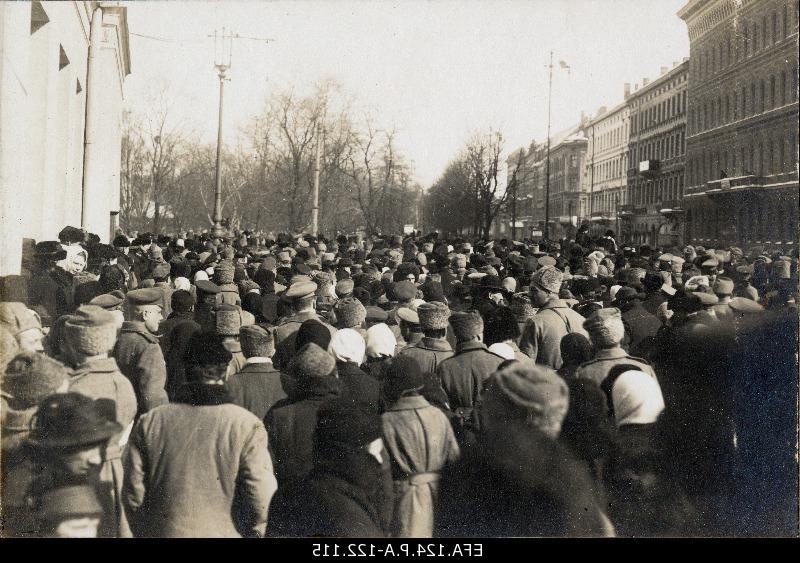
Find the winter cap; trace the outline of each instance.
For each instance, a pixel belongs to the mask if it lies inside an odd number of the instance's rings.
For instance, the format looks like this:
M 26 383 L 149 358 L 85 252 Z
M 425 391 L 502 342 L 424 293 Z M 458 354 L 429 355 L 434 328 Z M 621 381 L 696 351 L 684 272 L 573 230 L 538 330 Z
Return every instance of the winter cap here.
M 349 294 L 353 293 L 354 287 L 354 283 L 352 279 L 349 278 L 338 281 L 335 286 L 335 291 L 337 296 L 342 297 L 348 296 Z
M 238 336 L 241 328 L 245 324 L 243 321 L 243 311 L 237 306 L 226 304 L 222 304 L 217 307 L 215 311 L 216 325 L 216 332 L 221 336 Z
M 658 382 L 650 375 L 641 371 L 632 370 L 621 373 L 613 383 L 612 392 L 612 397 L 615 419 L 618 427 L 625 424 L 650 424 L 655 422 L 665 407 L 663 396 Z
M 154 279 L 165 279 L 170 276 L 171 268 L 169 264 L 165 262 L 159 262 L 153 266 L 151 273 Z
M 329 345 L 329 351 L 335 358 L 338 362 L 353 362 L 360 365 L 364 360 L 366 348 L 366 344 L 363 337 L 356 331 L 350 328 L 345 328 L 337 331 L 333 336 Z
M 489 346 L 488 350 L 493 353 L 507 360 L 515 360 L 516 356 L 513 349 L 509 345 L 502 342 L 497 342 Z
M 513 363 L 494 373 L 484 394 L 484 400 L 491 397 L 519 414 L 523 414 L 531 424 L 552 438 L 558 438 L 563 420 L 567 412 L 569 401 L 569 390 L 562 378 L 552 369 L 541 365 L 527 366 L 517 363 Z
M 448 320 L 451 313 L 448 306 L 438 301 L 420 304 L 417 308 L 417 313 L 421 327 L 425 330 L 446 329 L 449 323 Z
M 254 357 L 272 357 L 275 352 L 274 331 L 259 325 L 252 325 L 250 326 L 243 326 L 240 330 L 240 342 L 243 355 L 247 358 Z
M 516 340 L 520 335 L 520 330 L 519 325 L 513 311 L 506 307 L 499 307 L 487 313 L 484 323 L 484 342 L 488 345 L 504 342 L 508 340 Z
M 399 307 L 396 312 L 396 316 L 401 320 L 407 323 L 414 325 L 420 325 L 420 321 L 418 313 L 414 309 L 403 307 Z
M 146 288 L 129 291 L 126 295 L 126 301 L 130 307 L 135 307 L 153 305 L 162 306 L 163 300 L 163 292 L 155 288 Z
M 422 290 L 425 301 L 430 302 L 437 302 L 446 303 L 444 292 L 442 285 L 440 282 L 428 280 L 420 289 Z
M 594 345 L 599 348 L 606 348 L 618 345 L 623 339 L 625 330 L 623 324 L 620 310 L 615 307 L 596 310 L 591 316 L 584 321 L 583 326 L 589 334 Z
M 562 272 L 557 269 L 552 265 L 548 265 L 541 268 L 532 275 L 531 281 L 531 285 L 534 285 L 547 292 L 557 295 L 560 290 L 563 276 Z
M 35 425 L 29 436 L 29 442 L 37 448 L 51 449 L 72 448 L 103 443 L 116 434 L 123 430 L 122 426 L 113 420 L 115 416 L 115 402 L 108 399 L 94 400 L 81 394 L 71 392 L 60 394 L 53 394 L 43 399 L 39 404 Z
M 173 311 L 180 313 L 188 313 L 195 304 L 194 298 L 190 292 L 182 289 L 178 289 L 171 294 L 171 307 Z
M 337 326 L 341 328 L 360 328 L 366 318 L 366 310 L 359 300 L 352 297 L 347 297 L 338 301 L 334 307 L 334 311 L 337 321 Z
M 125 294 L 118 290 L 116 290 L 110 293 L 100 295 L 92 299 L 88 304 L 100 307 L 106 310 L 116 310 L 121 308 L 124 302 Z
M 415 390 L 419 392 L 425 385 L 425 378 L 419 363 L 410 356 L 401 355 L 394 359 L 391 363 L 386 372 L 383 389 L 385 396 L 391 400 L 395 400 L 400 397 L 403 392 Z
M 69 378 L 69 372 L 66 366 L 42 353 L 34 352 L 21 352 L 8 362 L 2 382 L 4 392 L 11 396 L 10 402 L 12 406 L 18 409 L 27 409 L 35 406 L 44 398 L 58 391 Z
M 94 356 L 110 352 L 114 347 L 117 337 L 117 327 L 114 315 L 108 311 L 96 305 L 83 305 L 77 309 L 75 313 L 69 316 L 64 325 L 64 335 L 71 348 L 83 355 Z
M 187 349 L 184 355 L 184 361 L 190 366 L 196 366 L 205 367 L 226 365 L 232 360 L 232 355 L 224 346 L 220 335 L 210 332 L 197 332 L 190 337 Z
M 336 362 L 334 357 L 316 344 L 312 342 L 305 345 L 299 349 L 290 363 L 288 370 L 290 374 L 299 380 L 304 380 L 331 376 L 336 367 Z
M 330 344 L 331 332 L 323 323 L 315 319 L 308 319 L 301 324 L 295 338 L 295 348 L 298 350 L 307 344 L 314 343 L 325 351 Z
M 46 527 L 53 528 L 67 520 L 89 517 L 101 518 L 104 513 L 103 509 L 99 501 L 94 487 L 86 484 L 72 484 L 49 489 L 37 499 L 35 513 L 37 520 Z
M 721 296 L 728 296 L 732 295 L 734 288 L 734 283 L 732 279 L 727 277 L 720 276 L 716 280 L 713 286 L 713 290 L 716 295 Z
M 334 399 L 323 404 L 317 414 L 317 422 L 314 438 L 315 453 L 319 456 L 330 450 L 357 450 L 382 437 L 382 423 L 381 418 L 378 414 L 370 412 L 351 402 L 344 399 Z
M 484 321 L 478 313 L 474 312 L 457 312 L 452 314 L 450 318 L 450 323 L 453 328 L 454 334 L 458 342 L 464 342 L 483 335 L 484 329 Z
M 405 280 L 404 281 L 394 282 L 392 285 L 392 292 L 396 300 L 400 302 L 405 302 L 410 301 L 416 297 L 417 293 L 417 288 L 411 281 Z
M 235 268 L 233 264 L 230 260 L 222 260 L 214 269 L 214 282 L 218 285 L 234 284 L 234 278 Z
M 374 358 L 385 356 L 394 357 L 397 344 L 395 335 L 385 323 L 379 323 L 370 327 L 366 332 L 366 353 L 367 357 Z
M 594 355 L 594 349 L 591 342 L 581 333 L 576 332 L 565 335 L 560 342 L 560 351 L 564 365 L 574 366 L 579 365 L 592 359 Z

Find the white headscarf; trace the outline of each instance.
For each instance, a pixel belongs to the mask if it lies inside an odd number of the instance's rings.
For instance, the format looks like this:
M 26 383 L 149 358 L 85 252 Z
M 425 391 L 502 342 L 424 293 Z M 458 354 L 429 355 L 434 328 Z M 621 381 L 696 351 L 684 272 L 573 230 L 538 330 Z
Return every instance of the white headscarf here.
M 183 290 L 191 292 L 191 282 L 187 278 L 183 277 L 178 277 L 173 280 L 173 284 L 176 290 Z
M 197 271 L 194 276 L 194 281 L 195 283 L 202 280 L 205 281 L 209 281 L 209 276 L 206 271 L 202 270 Z
M 397 343 L 396 339 L 390 328 L 384 323 L 378 323 L 367 329 L 366 344 L 366 355 L 371 358 L 385 356 L 394 357 Z
M 655 422 L 665 407 L 663 396 L 659 385 L 653 376 L 641 371 L 631 370 L 622 373 L 615 381 L 612 388 L 612 400 L 614 408 L 614 414 L 617 426 L 628 424 L 650 424 Z
M 338 361 L 345 362 L 353 362 L 359 365 L 363 364 L 366 348 L 366 344 L 362 336 L 356 331 L 349 328 L 345 328 L 337 331 L 332 338 L 328 350 Z
M 516 358 L 514 351 L 508 344 L 502 343 L 496 343 L 489 346 L 488 350 L 493 353 L 497 355 L 502 357 L 507 360 L 515 360 Z

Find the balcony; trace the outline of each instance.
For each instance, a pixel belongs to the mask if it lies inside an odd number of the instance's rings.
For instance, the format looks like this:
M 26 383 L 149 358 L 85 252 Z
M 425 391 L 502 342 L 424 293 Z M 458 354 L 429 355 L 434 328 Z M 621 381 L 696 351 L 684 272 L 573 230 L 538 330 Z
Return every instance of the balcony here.
M 657 176 L 660 172 L 661 166 L 661 162 L 658 160 L 651 159 L 649 160 L 639 161 L 638 172 L 642 177 L 651 178 Z
M 680 215 L 685 213 L 680 200 L 664 200 L 659 207 L 658 212 L 663 215 L 667 217 Z

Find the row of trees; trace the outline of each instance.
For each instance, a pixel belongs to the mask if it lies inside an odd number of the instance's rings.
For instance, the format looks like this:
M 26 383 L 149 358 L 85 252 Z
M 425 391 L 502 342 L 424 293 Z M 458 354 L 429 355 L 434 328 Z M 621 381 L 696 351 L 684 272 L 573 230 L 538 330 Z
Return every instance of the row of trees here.
M 319 228 L 322 233 L 351 232 L 362 227 L 370 234 L 378 232 L 400 232 L 404 224 L 413 222 L 421 187 L 413 182 L 411 164 L 397 148 L 395 130 L 379 127 L 370 115 L 354 117 L 352 101 L 336 83 L 325 83 L 310 95 L 302 96 L 291 90 L 276 93 L 267 100 L 264 110 L 239 132 L 236 145 L 222 152 L 222 215 L 228 219 L 231 228 L 297 232 L 310 228 L 314 169 L 318 143 L 320 152 Z M 123 131 L 121 177 L 121 226 L 127 230 L 159 232 L 206 229 L 213 223 L 216 145 L 200 143 L 176 124 L 163 96 L 147 115 L 126 114 Z
M 517 163 L 503 184 L 501 179 L 504 165 L 505 143 L 502 133 L 495 131 L 474 134 L 447 167 L 442 175 L 429 190 L 425 199 L 425 217 L 429 226 L 445 232 L 481 235 L 485 237 L 489 235 L 493 223 L 509 201 L 509 197 L 523 180 L 519 175 L 525 168 Z

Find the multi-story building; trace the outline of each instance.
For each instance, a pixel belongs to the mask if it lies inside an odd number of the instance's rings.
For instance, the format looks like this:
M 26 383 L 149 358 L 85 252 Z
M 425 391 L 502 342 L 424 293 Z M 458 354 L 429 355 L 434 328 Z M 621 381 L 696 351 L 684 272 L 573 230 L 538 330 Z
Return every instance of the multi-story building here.
M 626 204 L 620 206 L 620 235 L 623 240 L 639 244 L 674 246 L 683 244 L 683 210 L 681 202 L 684 192 L 684 176 L 686 141 L 687 89 L 689 77 L 689 58 L 674 64 L 672 68 L 662 67 L 660 76 L 651 82 L 644 78 L 642 88 L 637 88 L 627 97 L 630 119 L 627 177 L 628 198 Z
M 126 8 L 90 1 L 34 2 L 0 2 L 0 275 L 20 274 L 24 247 L 29 248 L 34 241 L 54 239 L 64 225 L 80 226 L 108 241 L 114 229 L 120 194 L 119 180 L 123 83 L 130 70 Z
M 686 240 L 707 246 L 734 244 L 742 246 L 791 247 L 797 238 L 798 208 L 798 30 L 799 9 L 797 0 L 691 0 L 677 13 L 687 24 L 690 42 L 691 74 L 689 85 L 689 109 L 687 139 Z
M 625 84 L 626 101 L 609 110 L 602 106 L 594 118 L 587 124 L 586 131 L 588 142 L 586 160 L 586 181 L 589 193 L 589 205 L 588 216 L 591 222 L 590 232 L 594 235 L 602 235 L 607 228 L 616 228 L 618 208 L 627 203 L 627 183 L 629 127 L 629 108 L 627 102 L 629 91 L 629 85 Z

